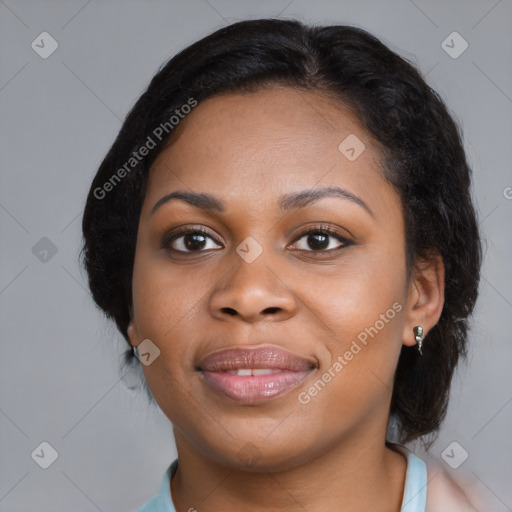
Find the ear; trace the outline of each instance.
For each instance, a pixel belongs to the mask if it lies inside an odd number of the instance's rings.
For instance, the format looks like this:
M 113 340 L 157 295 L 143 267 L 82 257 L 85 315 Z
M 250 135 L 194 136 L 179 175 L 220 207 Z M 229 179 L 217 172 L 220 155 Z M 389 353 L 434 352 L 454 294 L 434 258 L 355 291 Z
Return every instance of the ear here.
M 133 318 L 132 318 L 127 328 L 127 333 L 129 340 L 129 342 L 132 347 L 136 347 L 139 343 L 138 342 L 138 334 L 134 323 Z
M 407 346 L 412 346 L 416 344 L 413 328 L 416 326 L 423 326 L 424 338 L 428 333 L 437 323 L 441 315 L 444 303 L 444 284 L 445 270 L 442 258 L 437 252 L 433 252 L 428 258 L 417 261 L 411 275 L 408 292 L 407 310 L 402 343 Z

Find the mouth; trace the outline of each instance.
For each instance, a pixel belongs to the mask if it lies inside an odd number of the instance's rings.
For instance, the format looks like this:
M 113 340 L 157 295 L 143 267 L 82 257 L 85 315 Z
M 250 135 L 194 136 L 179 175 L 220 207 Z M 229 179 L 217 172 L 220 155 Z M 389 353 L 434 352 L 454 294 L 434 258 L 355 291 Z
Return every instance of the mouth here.
M 224 350 L 207 355 L 200 363 L 196 369 L 200 372 L 206 385 L 215 391 L 240 403 L 254 403 L 266 401 L 281 395 L 301 385 L 318 366 L 315 360 L 302 357 L 295 354 L 273 346 L 260 346 L 256 348 L 236 348 Z

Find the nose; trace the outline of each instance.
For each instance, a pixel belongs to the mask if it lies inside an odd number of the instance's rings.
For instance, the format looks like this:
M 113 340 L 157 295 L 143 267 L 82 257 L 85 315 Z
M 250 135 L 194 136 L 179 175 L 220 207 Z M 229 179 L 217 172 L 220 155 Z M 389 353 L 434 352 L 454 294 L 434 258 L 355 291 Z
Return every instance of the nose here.
M 248 263 L 240 258 L 229 272 L 227 276 L 219 281 L 211 296 L 209 305 L 211 315 L 217 319 L 224 320 L 237 319 L 252 323 L 264 320 L 275 321 L 283 321 L 294 315 L 297 308 L 297 301 L 295 295 L 279 274 L 268 266 L 261 256 L 252 263 Z

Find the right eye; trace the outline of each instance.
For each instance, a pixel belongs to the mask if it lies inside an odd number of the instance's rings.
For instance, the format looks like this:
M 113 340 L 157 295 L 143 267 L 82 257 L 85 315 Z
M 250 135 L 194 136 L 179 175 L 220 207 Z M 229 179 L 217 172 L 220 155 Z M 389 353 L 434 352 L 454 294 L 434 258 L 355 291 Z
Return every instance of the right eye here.
M 216 243 L 217 243 L 210 234 L 209 232 L 201 228 L 184 228 L 165 236 L 162 242 L 162 247 L 172 251 L 188 253 L 201 252 L 205 250 L 215 249 L 215 246 L 208 246 L 208 239 Z

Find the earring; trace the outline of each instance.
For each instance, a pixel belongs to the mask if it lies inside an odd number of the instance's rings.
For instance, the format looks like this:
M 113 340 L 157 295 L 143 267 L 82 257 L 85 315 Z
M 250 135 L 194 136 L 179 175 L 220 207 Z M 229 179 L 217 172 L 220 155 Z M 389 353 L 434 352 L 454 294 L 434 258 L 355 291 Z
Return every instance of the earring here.
M 414 336 L 415 334 L 415 339 L 418 344 L 418 350 L 421 356 L 422 355 L 423 332 L 423 330 L 422 326 L 416 326 L 413 328 Z
M 137 359 L 139 358 L 138 355 L 138 348 L 136 346 L 132 346 L 132 355 L 136 357 Z

